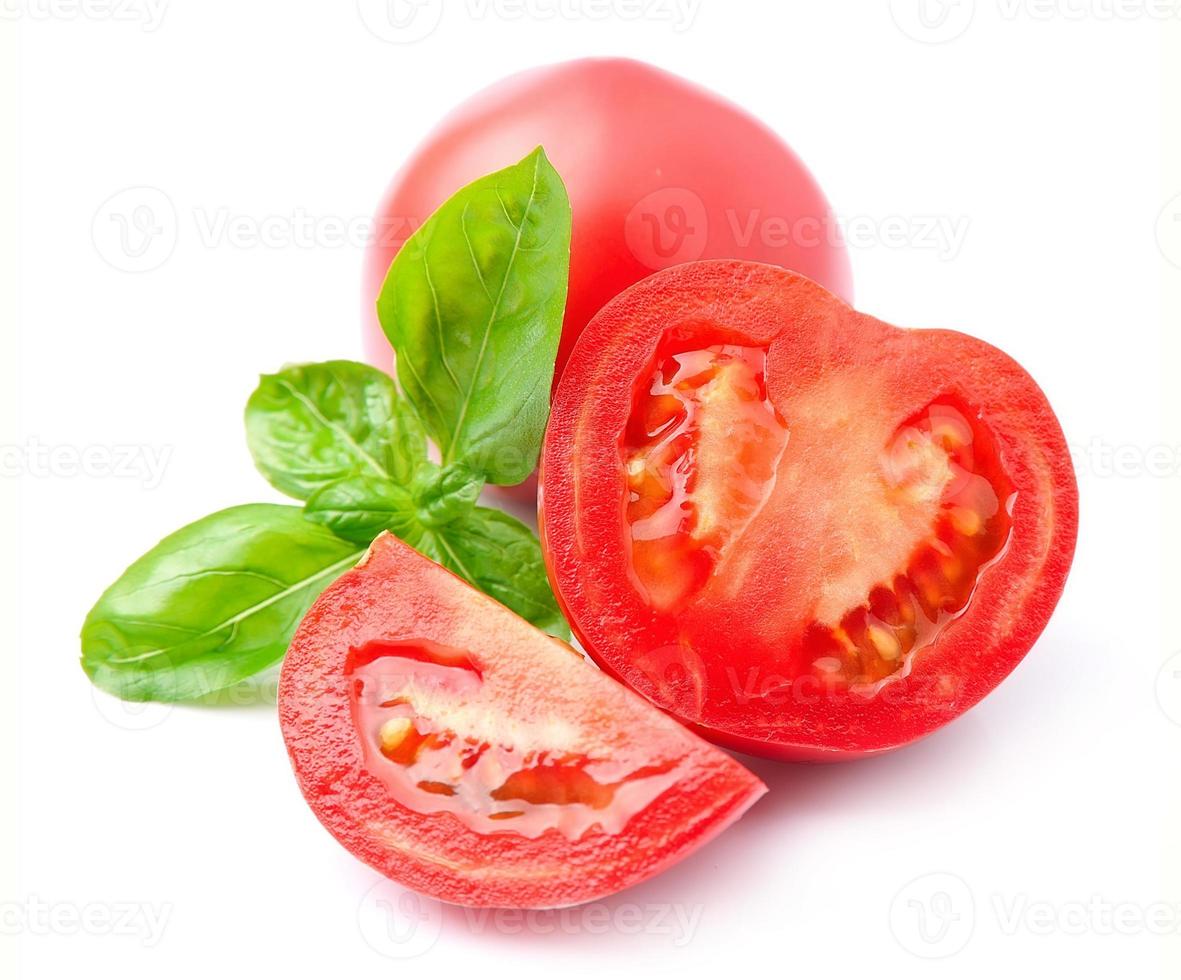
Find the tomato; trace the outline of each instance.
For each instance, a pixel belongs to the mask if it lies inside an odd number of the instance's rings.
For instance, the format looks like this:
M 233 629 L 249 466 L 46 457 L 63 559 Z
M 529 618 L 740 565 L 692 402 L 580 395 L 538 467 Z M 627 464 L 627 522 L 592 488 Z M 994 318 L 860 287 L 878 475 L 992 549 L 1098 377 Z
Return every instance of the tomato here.
M 830 209 L 819 187 L 794 153 L 768 127 L 712 93 L 648 65 L 618 58 L 567 62 L 514 75 L 477 94 L 447 116 L 398 173 L 378 210 L 374 243 L 367 253 L 363 288 L 364 334 L 367 355 L 375 366 L 390 369 L 391 351 L 374 313 L 375 300 L 390 263 L 407 237 L 454 191 L 478 177 L 517 161 L 541 143 L 567 185 L 574 217 L 569 292 L 557 374 L 585 324 L 606 301 L 655 270 L 699 258 L 746 258 L 790 267 L 848 298 L 851 289 L 849 263 Z
M 713 741 L 758 754 L 787 759 L 841 759 L 890 750 L 930 733 L 974 705 L 1016 666 L 1043 630 L 1064 586 L 1077 534 L 1077 488 L 1062 431 L 1042 391 L 1015 361 L 982 341 L 952 331 L 899 329 L 858 312 L 802 276 L 760 264 L 718 260 L 685 265 L 651 276 L 603 308 L 581 337 L 557 390 L 542 456 L 541 521 L 549 573 L 576 634 L 599 665 Z
M 325 592 L 300 624 L 284 663 L 278 699 L 282 731 L 301 790 L 323 825 L 351 852 L 391 878 L 438 899 L 474 906 L 558 907 L 599 898 L 650 877 L 693 851 L 741 815 L 766 789 L 753 775 L 594 668 L 567 645 L 548 636 L 387 533 L 376 539 L 364 561 Z

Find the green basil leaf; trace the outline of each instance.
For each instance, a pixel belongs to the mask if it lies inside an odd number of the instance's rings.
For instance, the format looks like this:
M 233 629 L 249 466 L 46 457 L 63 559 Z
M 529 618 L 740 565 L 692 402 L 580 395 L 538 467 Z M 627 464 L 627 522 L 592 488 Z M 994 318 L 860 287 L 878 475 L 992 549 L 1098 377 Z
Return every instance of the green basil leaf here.
M 483 487 L 483 480 L 461 463 L 442 468 L 424 460 L 409 489 L 379 477 L 354 476 L 323 487 L 310 498 L 303 511 L 307 518 L 330 529 L 341 538 L 367 545 L 385 529 L 406 540 L 421 528 L 435 528 L 462 518 L 473 509 Z
M 404 539 L 417 525 L 415 497 L 410 489 L 383 478 L 363 475 L 351 477 L 328 485 L 315 492 L 305 505 L 304 513 L 307 518 L 330 529 L 337 536 L 366 546 L 385 529 Z
M 423 467 L 416 476 L 413 484 L 416 513 L 420 523 L 429 528 L 439 527 L 456 521 L 472 511 L 484 486 L 484 480 L 463 463 L 457 463 L 444 467 L 439 467 L 429 464 Z
M 564 185 L 540 147 L 518 164 L 475 181 L 451 197 L 408 239 L 393 262 L 377 302 L 379 319 L 396 353 L 397 374 L 402 387 L 441 452 L 444 464 L 463 461 L 494 484 L 515 484 L 534 470 L 549 409 L 549 398 L 567 291 L 571 226 L 570 206 Z
M 346 361 L 288 366 L 277 374 L 263 376 L 246 409 L 247 440 L 257 468 L 275 488 L 291 496 L 305 501 L 321 488 L 354 475 L 368 475 L 406 485 L 426 456 L 426 437 L 419 420 L 398 393 L 392 378 L 369 365 Z
M 570 632 L 549 584 L 538 539 L 529 528 L 514 518 L 500 511 L 478 507 L 464 518 L 438 528 L 424 529 L 416 539 L 407 541 L 420 551 L 451 570 L 541 629 L 567 640 Z
M 82 667 L 97 686 L 128 701 L 176 701 L 196 698 L 231 685 L 280 660 L 305 611 L 325 588 L 360 559 L 364 551 L 305 519 L 298 508 L 260 503 L 236 507 L 210 515 L 170 535 L 130 566 L 89 612 L 82 630 Z

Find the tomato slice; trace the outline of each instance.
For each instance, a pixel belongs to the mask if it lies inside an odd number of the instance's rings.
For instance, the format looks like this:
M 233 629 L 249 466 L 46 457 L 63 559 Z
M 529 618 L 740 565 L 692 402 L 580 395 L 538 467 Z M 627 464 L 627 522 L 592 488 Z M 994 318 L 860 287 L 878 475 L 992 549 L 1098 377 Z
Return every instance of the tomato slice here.
M 567 645 L 546 635 L 387 533 L 376 539 L 364 561 L 323 594 L 302 622 L 284 662 L 279 697 L 280 722 L 300 788 L 316 815 L 346 848 L 381 872 L 427 895 L 472 906 L 558 907 L 596 899 L 648 878 L 693 851 L 741 815 L 766 789 L 759 780 L 728 756 L 706 743 L 593 667 Z
M 863 315 L 802 276 L 757 263 L 709 260 L 666 270 L 629 289 L 600 312 L 577 345 L 557 391 L 543 455 L 541 520 L 549 572 L 572 625 L 594 660 L 623 681 L 715 742 L 788 760 L 848 758 L 895 748 L 931 732 L 975 704 L 1013 669 L 1041 633 L 1065 584 L 1077 531 L 1077 489 L 1061 429 L 1041 390 L 1010 357 L 976 339 L 952 331 L 899 329 Z

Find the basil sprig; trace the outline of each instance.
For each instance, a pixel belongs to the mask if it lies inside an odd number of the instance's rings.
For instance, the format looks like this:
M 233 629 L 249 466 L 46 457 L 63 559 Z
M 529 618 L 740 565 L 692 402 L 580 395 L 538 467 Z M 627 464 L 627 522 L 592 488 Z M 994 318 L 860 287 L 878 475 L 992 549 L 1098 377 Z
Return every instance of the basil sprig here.
M 464 187 L 424 224 L 395 258 L 378 303 L 382 323 L 397 351 L 398 381 L 367 365 L 346 361 L 291 366 L 263 378 L 246 405 L 246 437 L 257 468 L 277 490 L 304 503 L 303 508 L 255 503 L 212 514 L 168 536 L 128 568 L 91 609 L 82 629 L 82 667 L 97 686 L 127 700 L 193 700 L 239 682 L 280 660 L 299 621 L 321 591 L 361 558 L 375 535 L 388 530 L 543 629 L 565 638 L 570 634 L 549 586 L 537 537 L 509 514 L 476 505 L 485 483 L 511 484 L 526 478 L 536 463 L 545 422 L 569 274 L 570 210 L 563 184 L 539 147 L 522 162 Z M 440 448 L 441 464 L 428 458 L 428 436 Z

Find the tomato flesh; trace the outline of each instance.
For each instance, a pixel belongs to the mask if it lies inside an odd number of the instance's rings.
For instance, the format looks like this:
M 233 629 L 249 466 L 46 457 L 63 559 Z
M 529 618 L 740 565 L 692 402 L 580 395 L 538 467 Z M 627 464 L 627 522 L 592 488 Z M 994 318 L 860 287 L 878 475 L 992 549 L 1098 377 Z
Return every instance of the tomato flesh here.
M 556 907 L 599 898 L 646 879 L 693 851 L 741 815 L 766 788 L 743 767 L 637 697 L 572 651 L 386 533 L 374 542 L 365 560 L 324 593 L 304 618 L 284 662 L 279 701 L 280 722 L 300 788 L 318 818 L 351 852 L 389 876 L 419 891 L 448 901 L 477 906 Z
M 948 624 L 966 610 L 979 578 L 1006 546 L 1011 527 L 1012 487 L 997 458 L 990 435 L 978 420 L 973 424 L 967 411 L 945 402 L 936 402 L 898 430 L 885 449 L 882 470 L 887 494 L 902 504 L 916 500 L 937 502 L 928 535 L 914 547 L 903 569 L 870 585 L 864 602 L 846 611 L 833 614 L 831 603 L 818 602 L 817 616 L 804 627 L 798 661 L 800 672 L 808 670 L 828 683 L 855 685 L 875 684 L 910 666 L 911 658 L 936 641 Z
M 628 478 L 627 514 L 636 574 L 654 606 L 664 611 L 675 610 L 704 585 L 732 539 L 739 537 L 764 500 L 786 442 L 787 431 L 767 397 L 764 378 L 765 350 L 722 344 L 715 347 L 671 353 L 662 358 L 649 383 L 638 394 L 623 449 Z
M 553 744 L 561 724 L 514 726 L 512 741 L 496 740 L 489 734 L 480 673 L 469 653 L 421 641 L 396 643 L 374 642 L 352 652 L 347 672 L 353 679 L 352 712 L 369 768 L 387 787 L 392 798 L 416 813 L 450 813 L 479 834 L 516 834 L 536 838 L 552 828 L 575 841 L 594 828 L 617 834 L 636 813 L 677 782 L 679 760 L 675 755 L 624 773 L 614 761 Z
M 846 758 L 896 747 L 932 731 L 976 703 L 1015 666 L 1044 626 L 1066 579 L 1077 526 L 1077 491 L 1061 431 L 1041 391 L 1012 360 L 984 343 L 949 331 L 901 330 L 862 315 L 802 277 L 751 262 L 700 262 L 659 273 L 620 296 L 590 324 L 558 389 L 543 457 L 541 522 L 551 577 L 576 633 L 596 662 L 708 737 L 751 752 L 786 758 Z
M 626 505 L 635 575 L 653 607 L 665 613 L 681 610 L 724 564 L 728 551 L 771 496 L 791 430 L 770 401 L 765 386 L 766 349 L 726 345 L 665 355 L 666 341 L 651 380 L 638 390 L 622 449 L 628 480 Z M 881 507 L 919 512 L 928 529 L 904 563 L 865 583 L 864 601 L 846 610 L 835 597 L 849 590 L 821 582 L 810 620 L 799 629 L 798 648 L 789 655 L 791 679 L 809 671 L 830 684 L 871 685 L 905 668 L 911 655 L 936 641 L 944 626 L 965 609 L 980 572 L 1002 551 L 1009 532 L 1012 487 L 999 462 L 990 434 L 966 407 L 939 400 L 899 427 L 882 448 L 879 471 Z

